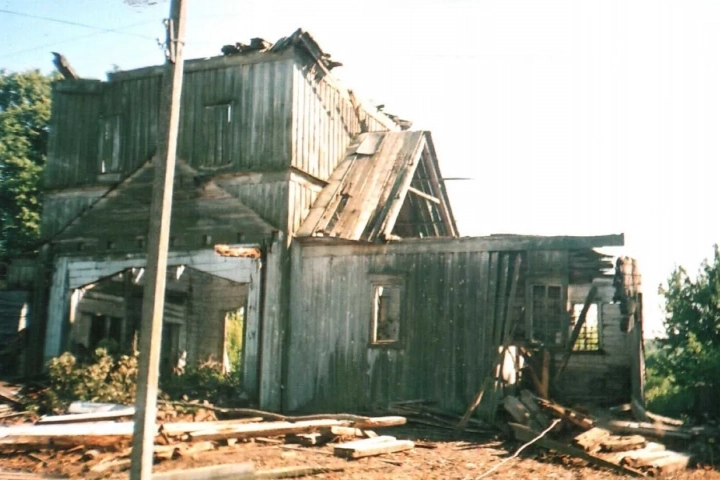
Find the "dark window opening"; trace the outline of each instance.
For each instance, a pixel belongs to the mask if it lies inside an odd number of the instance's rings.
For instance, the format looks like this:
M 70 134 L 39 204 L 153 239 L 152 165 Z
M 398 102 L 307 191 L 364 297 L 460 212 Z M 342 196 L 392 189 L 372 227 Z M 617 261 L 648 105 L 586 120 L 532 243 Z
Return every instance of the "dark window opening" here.
M 400 319 L 401 287 L 398 285 L 374 285 L 373 291 L 373 295 L 372 344 L 386 344 L 398 342 L 400 338 Z
M 544 344 L 550 346 L 554 346 L 561 345 L 563 341 L 562 329 L 563 315 L 564 310 L 562 302 L 562 287 L 557 285 L 533 285 L 532 290 L 532 316 L 533 338 L 540 341 Z
M 113 173 L 120 172 L 120 117 L 118 114 L 100 118 L 100 138 L 99 145 L 100 173 Z
M 92 316 L 90 325 L 89 346 L 91 351 L 103 345 L 108 346 L 108 343 L 115 343 L 118 347 L 122 339 L 122 319 L 120 318 L 99 314 Z

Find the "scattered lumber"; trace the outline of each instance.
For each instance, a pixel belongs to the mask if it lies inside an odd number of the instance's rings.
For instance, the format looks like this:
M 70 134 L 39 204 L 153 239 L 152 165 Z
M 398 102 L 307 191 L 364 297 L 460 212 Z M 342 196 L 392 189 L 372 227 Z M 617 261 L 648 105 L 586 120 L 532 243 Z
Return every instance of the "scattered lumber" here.
M 92 413 L 107 412 L 121 410 L 128 408 L 129 407 L 126 405 L 111 403 L 89 402 L 81 401 L 75 401 L 68 406 L 67 413 L 70 414 L 77 414 Z
M 584 460 L 595 465 L 613 470 L 620 473 L 636 477 L 642 477 L 646 476 L 643 472 L 603 459 L 577 448 L 543 437 L 535 442 L 536 445 Z M 509 423 L 517 440 L 528 442 L 536 438 L 537 433 L 526 426 L 514 423 Z
M 370 417 L 360 420 L 354 421 L 352 424 L 353 427 L 362 429 L 371 428 L 380 428 L 398 426 L 404 425 L 408 422 L 406 418 L 401 416 L 388 416 L 384 417 Z
M 111 473 L 121 472 L 130 468 L 131 463 L 131 459 L 111 459 L 100 463 L 92 467 L 87 477 L 88 479 L 99 478 L 106 476 Z
M 655 476 L 664 475 L 686 469 L 690 463 L 691 457 L 689 456 L 674 452 L 671 452 L 671 454 L 667 456 L 659 458 L 652 462 L 651 469 L 655 475 Z
M 300 434 L 290 434 L 285 437 L 285 441 L 289 443 L 295 443 L 307 447 L 324 445 L 330 441 L 334 438 L 333 436 L 325 435 L 321 433 L 302 433 Z
M 511 395 L 509 395 L 504 398 L 503 403 L 505 409 L 513 418 L 517 423 L 528 426 L 531 422 L 532 418 L 530 413 L 523 403 L 518 398 Z
M 184 435 L 196 431 L 206 430 L 210 428 L 262 422 L 262 417 L 254 417 L 252 418 L 236 419 L 220 421 L 194 422 L 173 422 L 163 423 L 160 428 L 161 433 L 171 437 Z
M 349 422 L 345 422 L 337 420 L 314 420 L 316 421 L 288 422 L 270 422 L 243 424 L 232 426 L 215 427 L 204 430 L 190 432 L 190 436 L 194 441 L 201 440 L 221 440 L 231 438 L 245 438 L 262 437 L 306 433 L 312 433 L 323 427 L 338 426 L 349 426 Z
M 107 420 L 111 420 L 120 418 L 131 417 L 135 414 L 135 407 L 125 407 L 121 409 L 94 412 L 90 413 L 82 413 L 61 415 L 43 416 L 35 423 L 40 424 L 55 424 L 70 423 L 87 422 Z
M 651 467 L 655 460 L 666 456 L 672 452 L 662 451 L 656 451 L 652 452 L 643 452 L 636 455 L 625 455 L 621 462 L 622 464 L 630 466 L 634 468 L 647 467 Z
M 243 463 L 241 464 L 231 464 L 219 465 L 190 469 L 185 469 L 173 470 L 168 472 L 156 473 L 152 474 L 152 480 L 193 480 L 197 479 L 216 480 L 226 479 L 241 480 L 248 480 L 256 478 L 253 463 Z M 264 477 L 267 478 L 278 478 L 276 477 Z
M 633 435 L 631 436 L 611 436 L 607 437 L 600 442 L 600 444 L 602 451 L 611 452 L 624 451 L 642 449 L 647 445 L 647 441 L 643 436 L 637 435 Z
M 686 429 L 658 424 L 653 424 L 645 422 L 634 422 L 613 420 L 608 422 L 606 427 L 614 433 L 627 433 L 660 438 L 671 438 L 687 440 L 693 438 L 694 432 Z
M 557 404 L 551 401 L 539 398 L 536 398 L 537 403 L 544 409 L 557 417 L 563 418 L 575 425 L 585 430 L 589 430 L 595 426 L 595 421 L 590 417 L 574 410 Z
M 603 441 L 611 436 L 611 432 L 605 429 L 594 427 L 573 438 L 574 442 L 586 452 L 595 453 L 599 452 L 602 448 L 601 443 Z
M 460 420 L 460 416 L 453 413 L 447 412 L 424 404 L 419 401 L 413 402 L 398 402 L 391 404 L 388 408 L 388 412 L 404 416 L 407 422 L 447 429 L 455 430 Z M 479 420 L 471 418 L 467 418 L 467 425 L 471 425 L 471 428 L 465 428 L 466 431 L 471 432 L 481 433 L 490 427 Z
M 380 436 L 373 438 L 365 439 L 347 443 L 340 444 L 334 447 L 334 454 L 339 457 L 350 459 L 354 459 L 391 453 L 407 450 L 414 448 L 414 442 L 407 440 L 398 440 L 394 437 L 388 436 Z
M 646 414 L 648 418 L 656 423 L 660 423 L 673 426 L 677 426 L 679 427 L 684 425 L 684 421 L 656 414 L 646 410 Z
M 652 453 L 665 451 L 666 449 L 665 445 L 658 443 L 652 442 L 648 442 L 646 446 L 642 449 L 618 453 L 615 457 L 615 461 L 623 463 L 625 459 L 632 459 L 648 454 Z
M 255 472 L 254 479 L 271 479 L 294 478 L 336 472 L 340 472 L 344 471 L 344 467 L 318 467 L 296 466 L 264 470 Z

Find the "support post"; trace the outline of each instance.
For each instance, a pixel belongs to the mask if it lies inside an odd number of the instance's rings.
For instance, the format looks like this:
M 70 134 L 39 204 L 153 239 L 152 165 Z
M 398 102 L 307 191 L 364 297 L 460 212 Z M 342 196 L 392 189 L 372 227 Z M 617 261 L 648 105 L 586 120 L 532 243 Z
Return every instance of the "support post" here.
M 170 8 L 170 18 L 167 24 L 167 56 L 161 94 L 161 115 L 158 138 L 157 155 L 153 160 L 155 169 L 149 226 L 146 277 L 139 339 L 138 384 L 136 399 L 130 476 L 131 480 L 150 480 L 152 475 L 154 437 L 156 433 L 156 417 L 158 384 L 168 247 L 179 120 L 180 102 L 183 72 L 183 53 L 185 30 L 186 0 L 172 0 Z

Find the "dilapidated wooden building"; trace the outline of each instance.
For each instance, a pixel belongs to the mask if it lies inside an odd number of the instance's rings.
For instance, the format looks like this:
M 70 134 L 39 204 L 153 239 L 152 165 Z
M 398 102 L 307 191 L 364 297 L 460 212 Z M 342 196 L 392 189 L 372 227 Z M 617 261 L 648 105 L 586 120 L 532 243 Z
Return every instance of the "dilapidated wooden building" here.
M 627 310 L 628 297 L 617 298 L 610 259 L 592 249 L 623 244 L 623 237 L 546 237 L 500 236 L 460 239 L 430 132 L 408 130 L 409 123 L 368 106 L 335 80 L 330 71 L 334 64 L 308 33 L 300 30 L 274 44 L 258 41 L 218 57 L 186 61 L 174 195 L 163 341 L 165 370 L 184 351 L 189 362 L 236 357 L 246 394 L 263 408 L 275 410 L 363 409 L 390 401 L 421 397 L 435 399 L 447 408 L 464 409 L 485 378 L 497 368 L 494 359 L 503 345 L 526 353 L 528 365 L 515 354 L 512 383 L 536 374 L 529 364 L 543 351 L 547 377 L 564 364 L 556 386 L 568 397 L 613 402 L 628 399 L 634 389 L 641 392 L 641 309 Z M 45 240 L 36 271 L 31 339 L 43 354 L 29 359 L 34 368 L 65 350 L 91 349 L 109 339 L 128 349 L 139 324 L 153 166 L 159 115 L 160 66 L 110 74 L 107 81 L 68 80 L 55 83 L 42 229 Z M 241 351 L 228 352 L 233 319 L 241 319 Z

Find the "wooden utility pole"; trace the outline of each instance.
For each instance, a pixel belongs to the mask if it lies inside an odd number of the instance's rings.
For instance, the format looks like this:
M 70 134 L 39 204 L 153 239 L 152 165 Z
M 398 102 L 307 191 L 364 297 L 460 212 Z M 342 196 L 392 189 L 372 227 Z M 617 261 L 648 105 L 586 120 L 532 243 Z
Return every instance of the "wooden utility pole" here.
M 130 480 L 151 480 L 152 472 L 154 439 L 156 432 L 156 421 L 157 399 L 168 247 L 179 121 L 180 103 L 183 74 L 183 52 L 185 32 L 186 0 L 171 0 L 170 17 L 167 23 L 167 55 L 160 102 L 161 112 L 158 136 L 157 155 L 153 160 L 155 172 L 149 222 L 146 276 L 139 340 L 138 379 Z

